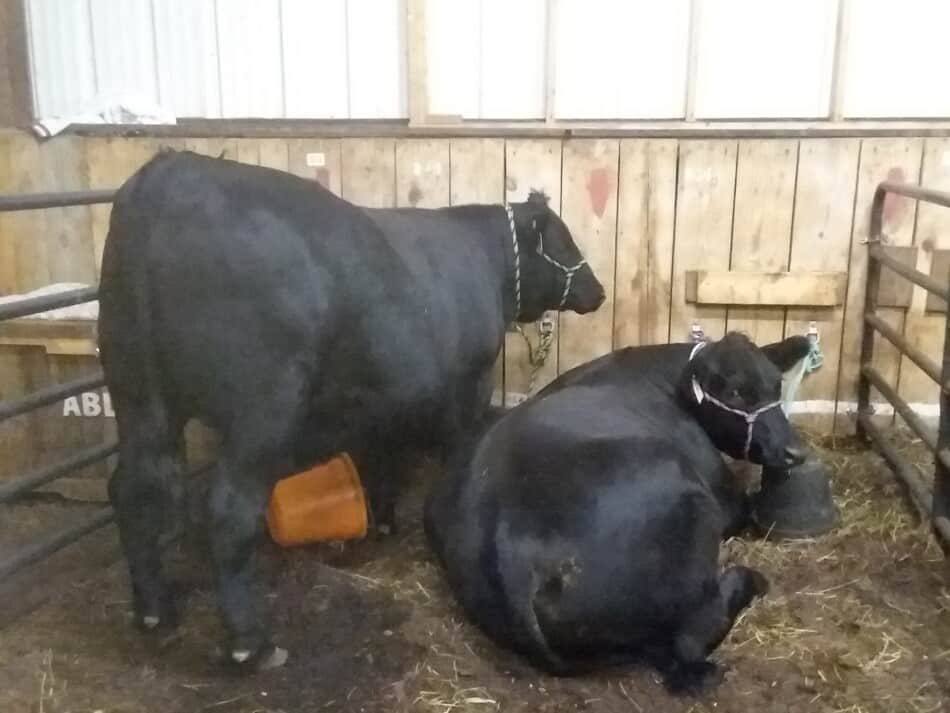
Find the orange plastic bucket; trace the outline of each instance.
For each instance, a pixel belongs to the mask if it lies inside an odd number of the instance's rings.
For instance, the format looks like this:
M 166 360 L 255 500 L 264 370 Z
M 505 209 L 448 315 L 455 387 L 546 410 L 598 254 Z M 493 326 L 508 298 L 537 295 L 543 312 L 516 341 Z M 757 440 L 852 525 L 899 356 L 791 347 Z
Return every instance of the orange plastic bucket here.
M 328 462 L 279 481 L 273 491 L 267 513 L 268 528 L 273 539 L 279 544 L 286 547 L 321 541 L 356 539 L 364 537 L 367 531 L 368 521 L 365 497 L 356 467 L 346 453 Z

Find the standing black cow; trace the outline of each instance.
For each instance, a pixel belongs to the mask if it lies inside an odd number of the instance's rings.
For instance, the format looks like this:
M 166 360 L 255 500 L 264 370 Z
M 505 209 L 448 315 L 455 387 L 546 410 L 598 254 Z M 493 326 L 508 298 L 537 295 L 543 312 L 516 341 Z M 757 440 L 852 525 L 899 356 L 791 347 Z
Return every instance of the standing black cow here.
M 252 554 L 270 492 L 278 479 L 341 451 L 352 452 L 372 494 L 391 480 L 407 447 L 425 443 L 450 443 L 489 406 L 492 368 L 510 320 L 535 320 L 545 309 L 595 310 L 604 299 L 604 290 L 582 258 L 567 229 L 539 194 L 512 206 L 469 206 L 437 210 L 371 210 L 358 208 L 309 181 L 277 171 L 184 153 L 168 152 L 154 158 L 127 181 L 115 198 L 101 272 L 99 333 L 102 362 L 118 421 L 121 454 L 109 488 L 131 574 L 136 621 L 145 629 L 164 629 L 177 623 L 169 587 L 162 573 L 158 541 L 178 473 L 183 426 L 194 417 L 220 432 L 222 445 L 210 492 L 209 527 L 220 607 L 230 635 L 230 656 L 237 663 L 262 667 L 281 664 L 287 653 L 273 646 L 253 585 Z M 389 493 L 375 499 L 385 521 L 391 514 Z
M 568 372 L 528 402 L 500 417 L 453 462 L 448 475 L 436 483 L 426 503 L 426 532 L 446 570 L 449 583 L 470 617 L 497 640 L 516 649 L 550 673 L 571 674 L 610 661 L 645 659 L 662 668 L 672 689 L 695 689 L 711 681 L 716 668 L 706 657 L 725 638 L 740 611 L 768 587 L 763 575 L 740 566 L 719 572 L 718 556 L 721 537 L 741 525 L 745 507 L 719 451 L 771 466 L 787 466 L 802 459 L 780 405 L 781 373 L 806 356 L 810 343 L 800 336 L 758 350 L 744 335 L 731 334 L 702 348 L 684 344 L 623 349 Z

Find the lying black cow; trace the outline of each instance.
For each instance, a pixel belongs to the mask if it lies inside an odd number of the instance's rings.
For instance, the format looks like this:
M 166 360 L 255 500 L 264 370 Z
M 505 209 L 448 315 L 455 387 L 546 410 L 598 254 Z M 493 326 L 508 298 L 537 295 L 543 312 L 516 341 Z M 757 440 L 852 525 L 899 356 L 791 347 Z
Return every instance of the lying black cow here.
M 447 476 L 435 484 L 426 504 L 426 532 L 446 570 L 448 581 L 470 617 L 501 643 L 510 646 L 550 673 L 567 675 L 609 662 L 646 659 L 664 671 L 672 688 L 696 690 L 711 681 L 716 668 L 706 657 L 725 638 L 740 611 L 768 587 L 763 575 L 741 566 L 718 571 L 720 538 L 739 527 L 746 508 L 719 451 L 771 466 L 789 466 L 802 458 L 780 405 L 781 373 L 807 355 L 808 340 L 797 336 L 760 350 L 741 334 L 731 334 L 702 348 L 681 344 L 622 349 L 564 374 L 533 399 L 500 417 L 453 463 Z
M 311 182 L 281 172 L 185 153 L 166 152 L 153 159 L 127 181 L 115 198 L 101 272 L 99 333 L 102 362 L 118 421 L 121 454 L 109 488 L 131 574 L 136 621 L 147 630 L 175 625 L 173 601 L 161 568 L 158 541 L 178 474 L 183 425 L 194 417 L 220 432 L 222 446 L 210 493 L 209 529 L 220 605 L 230 636 L 231 659 L 259 666 L 280 665 L 287 653 L 272 646 L 253 585 L 252 553 L 272 487 L 279 478 L 345 450 L 353 454 L 372 495 L 391 480 L 408 446 L 453 442 L 489 405 L 492 368 L 510 320 L 535 320 L 547 309 L 595 310 L 604 299 L 603 288 L 585 264 L 566 227 L 538 194 L 513 206 L 468 206 L 436 210 L 371 210 L 358 208 Z M 375 502 L 385 521 L 391 496 Z

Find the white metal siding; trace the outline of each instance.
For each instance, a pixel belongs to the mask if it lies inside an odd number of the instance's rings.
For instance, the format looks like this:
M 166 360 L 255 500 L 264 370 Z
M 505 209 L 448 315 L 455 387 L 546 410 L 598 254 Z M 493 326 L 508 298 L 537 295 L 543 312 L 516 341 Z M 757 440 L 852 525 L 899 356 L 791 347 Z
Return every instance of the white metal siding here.
M 904 0 L 900 3 L 867 0 L 851 1 L 849 11 L 849 33 L 845 46 L 843 97 L 843 112 L 845 117 L 950 117 L 950 2 L 946 0 Z
M 559 0 L 556 11 L 555 115 L 560 118 L 683 118 L 685 109 L 690 4 L 689 0 L 667 0 L 661 4 L 654 0 Z
M 74 115 L 134 100 L 137 106 L 157 105 L 179 117 L 218 117 L 397 118 L 407 116 L 405 0 L 27 0 L 36 113 L 41 117 Z
M 838 84 L 844 117 L 950 117 L 950 84 L 944 76 L 950 63 L 950 0 L 645 0 L 427 0 L 429 112 L 475 119 L 541 119 L 548 113 L 559 119 L 659 119 L 684 117 L 690 90 L 695 119 L 828 118 L 836 49 L 841 56 Z M 139 106 L 155 104 L 179 117 L 398 118 L 407 116 L 406 0 L 26 0 L 35 106 L 39 117 L 69 116 L 132 100 Z M 842 46 L 836 48 L 839 7 L 843 7 Z M 554 106 L 546 106 L 550 87 Z
M 157 63 L 159 82 L 159 95 L 162 105 L 168 107 L 177 117 L 200 117 L 217 118 L 221 116 L 221 90 L 218 71 L 219 63 L 217 29 L 214 2 L 187 0 L 153 0 Z
M 457 115 L 471 119 L 541 119 L 545 113 L 545 58 L 547 13 L 545 0 L 473 0 L 462 2 L 458 0 L 427 0 L 427 55 L 430 105 L 430 112 L 437 115 Z
M 30 0 L 27 6 L 27 19 L 32 40 L 31 62 L 36 110 L 41 117 L 72 113 L 85 106 L 94 99 L 96 92 L 95 64 L 92 51 L 91 22 L 88 0 Z
M 771 118 L 822 117 L 829 115 L 831 82 L 838 3 L 827 0 L 700 0 L 696 71 L 695 108 L 697 118 Z

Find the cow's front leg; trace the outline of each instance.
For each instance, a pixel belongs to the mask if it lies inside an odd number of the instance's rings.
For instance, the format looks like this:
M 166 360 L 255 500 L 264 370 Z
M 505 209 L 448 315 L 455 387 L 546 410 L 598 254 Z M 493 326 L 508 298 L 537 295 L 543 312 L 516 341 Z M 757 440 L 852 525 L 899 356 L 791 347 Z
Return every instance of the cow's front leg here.
M 393 445 L 370 438 L 366 446 L 354 455 L 360 477 L 367 494 L 372 523 L 377 535 L 385 537 L 396 533 L 396 505 L 406 479 L 409 460 L 409 453 L 403 446 Z

